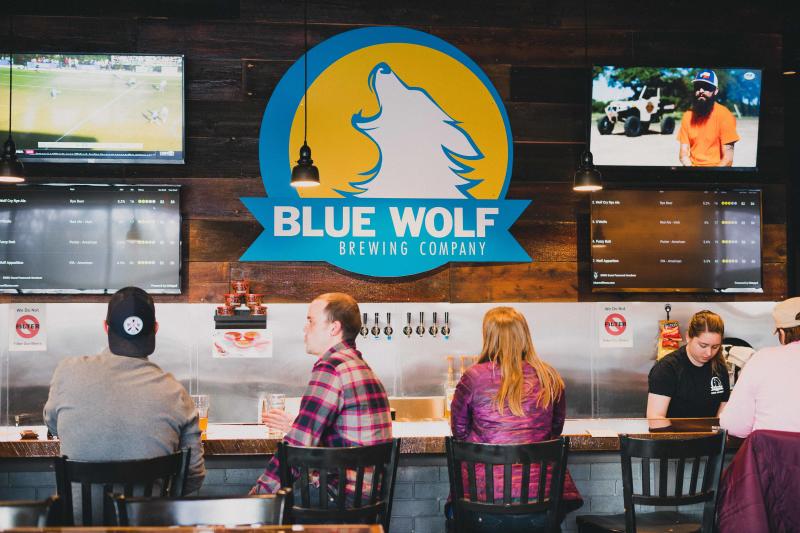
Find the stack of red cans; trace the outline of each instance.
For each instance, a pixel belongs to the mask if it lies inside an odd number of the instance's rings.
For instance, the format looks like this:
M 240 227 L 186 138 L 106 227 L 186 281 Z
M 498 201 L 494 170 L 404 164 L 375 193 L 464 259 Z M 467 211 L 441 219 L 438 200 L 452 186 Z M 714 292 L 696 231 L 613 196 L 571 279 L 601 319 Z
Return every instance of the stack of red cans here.
M 249 280 L 233 280 L 231 283 L 231 292 L 225 295 L 225 304 L 217 307 L 217 316 L 232 316 L 238 313 L 260 316 L 266 315 L 266 306 L 263 305 L 263 294 L 250 293 L 250 284 Z

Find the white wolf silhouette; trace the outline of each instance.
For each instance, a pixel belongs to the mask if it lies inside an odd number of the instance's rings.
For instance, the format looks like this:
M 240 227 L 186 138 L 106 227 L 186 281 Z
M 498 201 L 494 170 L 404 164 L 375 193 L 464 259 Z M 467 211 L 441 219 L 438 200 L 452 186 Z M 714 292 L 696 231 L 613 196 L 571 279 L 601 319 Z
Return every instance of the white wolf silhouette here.
M 373 68 L 369 76 L 369 84 L 378 101 L 379 109 L 375 116 L 365 117 L 359 112 L 352 117 L 353 126 L 372 140 L 379 148 L 379 160 L 373 169 L 362 174 L 369 178 L 349 184 L 360 191 L 351 194 L 361 198 L 469 198 L 467 190 L 482 180 L 463 177 L 473 169 L 460 161 L 482 159 L 483 155 L 467 133 L 433 99 L 423 88 L 408 86 L 393 72 L 388 64 L 380 63 Z

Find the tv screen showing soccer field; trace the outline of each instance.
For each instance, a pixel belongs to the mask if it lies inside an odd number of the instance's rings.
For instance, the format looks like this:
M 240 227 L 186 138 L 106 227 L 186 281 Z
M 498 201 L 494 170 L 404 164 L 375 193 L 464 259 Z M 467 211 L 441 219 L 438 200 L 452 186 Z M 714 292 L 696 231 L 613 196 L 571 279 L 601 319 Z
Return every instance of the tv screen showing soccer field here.
M 674 68 L 595 66 L 593 70 L 592 85 L 590 142 L 595 164 L 610 166 L 662 167 L 703 169 L 756 169 L 757 158 L 762 72 L 757 68 Z
M 13 83 L 12 129 L 18 157 L 24 162 L 51 162 L 180 164 L 184 162 L 184 56 L 125 54 L 60 54 L 14 53 L 12 62 L 8 55 L 0 56 L 0 94 L 7 95 L 10 79 Z M 4 97 L 0 106 L 0 131 L 8 131 L 8 100 Z

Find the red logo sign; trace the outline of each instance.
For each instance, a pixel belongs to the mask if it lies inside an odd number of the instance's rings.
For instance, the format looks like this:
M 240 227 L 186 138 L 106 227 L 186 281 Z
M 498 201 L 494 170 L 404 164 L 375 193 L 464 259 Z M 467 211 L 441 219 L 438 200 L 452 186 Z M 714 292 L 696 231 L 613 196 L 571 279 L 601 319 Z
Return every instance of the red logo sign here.
M 32 315 L 23 315 L 16 321 L 16 331 L 19 336 L 27 339 L 35 337 L 39 332 L 40 328 L 40 324 L 37 318 Z
M 625 317 L 618 313 L 612 313 L 605 318 L 604 325 L 605 329 L 608 334 L 614 336 L 618 336 L 625 332 L 627 326 Z

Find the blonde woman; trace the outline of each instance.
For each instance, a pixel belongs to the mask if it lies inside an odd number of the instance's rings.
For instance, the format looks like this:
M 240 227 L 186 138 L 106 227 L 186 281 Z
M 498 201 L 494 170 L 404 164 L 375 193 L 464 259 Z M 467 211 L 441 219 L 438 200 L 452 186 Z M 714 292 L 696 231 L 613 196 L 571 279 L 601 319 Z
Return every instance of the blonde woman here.
M 483 345 L 479 361 L 465 372 L 457 386 L 451 406 L 451 427 L 454 439 L 472 442 L 499 444 L 516 444 L 536 442 L 559 437 L 563 428 L 566 412 L 565 388 L 563 380 L 555 369 L 540 359 L 535 351 L 526 318 L 512 307 L 496 307 L 487 312 L 483 321 Z M 568 512 L 582 506 L 582 500 L 568 472 L 564 486 L 564 511 Z M 512 479 L 513 496 L 520 495 L 521 471 L 517 468 Z M 544 524 L 543 516 L 540 524 L 535 517 L 519 517 L 520 525 L 535 526 Z M 502 494 L 503 479 L 501 470 L 495 477 L 495 494 Z M 530 493 L 535 495 L 538 485 L 538 476 L 531 475 Z M 509 526 L 507 516 L 499 527 Z M 478 487 L 484 487 L 484 479 L 478 479 Z M 482 478 L 484 469 L 477 469 L 477 474 Z M 492 517 L 482 517 L 484 523 Z

